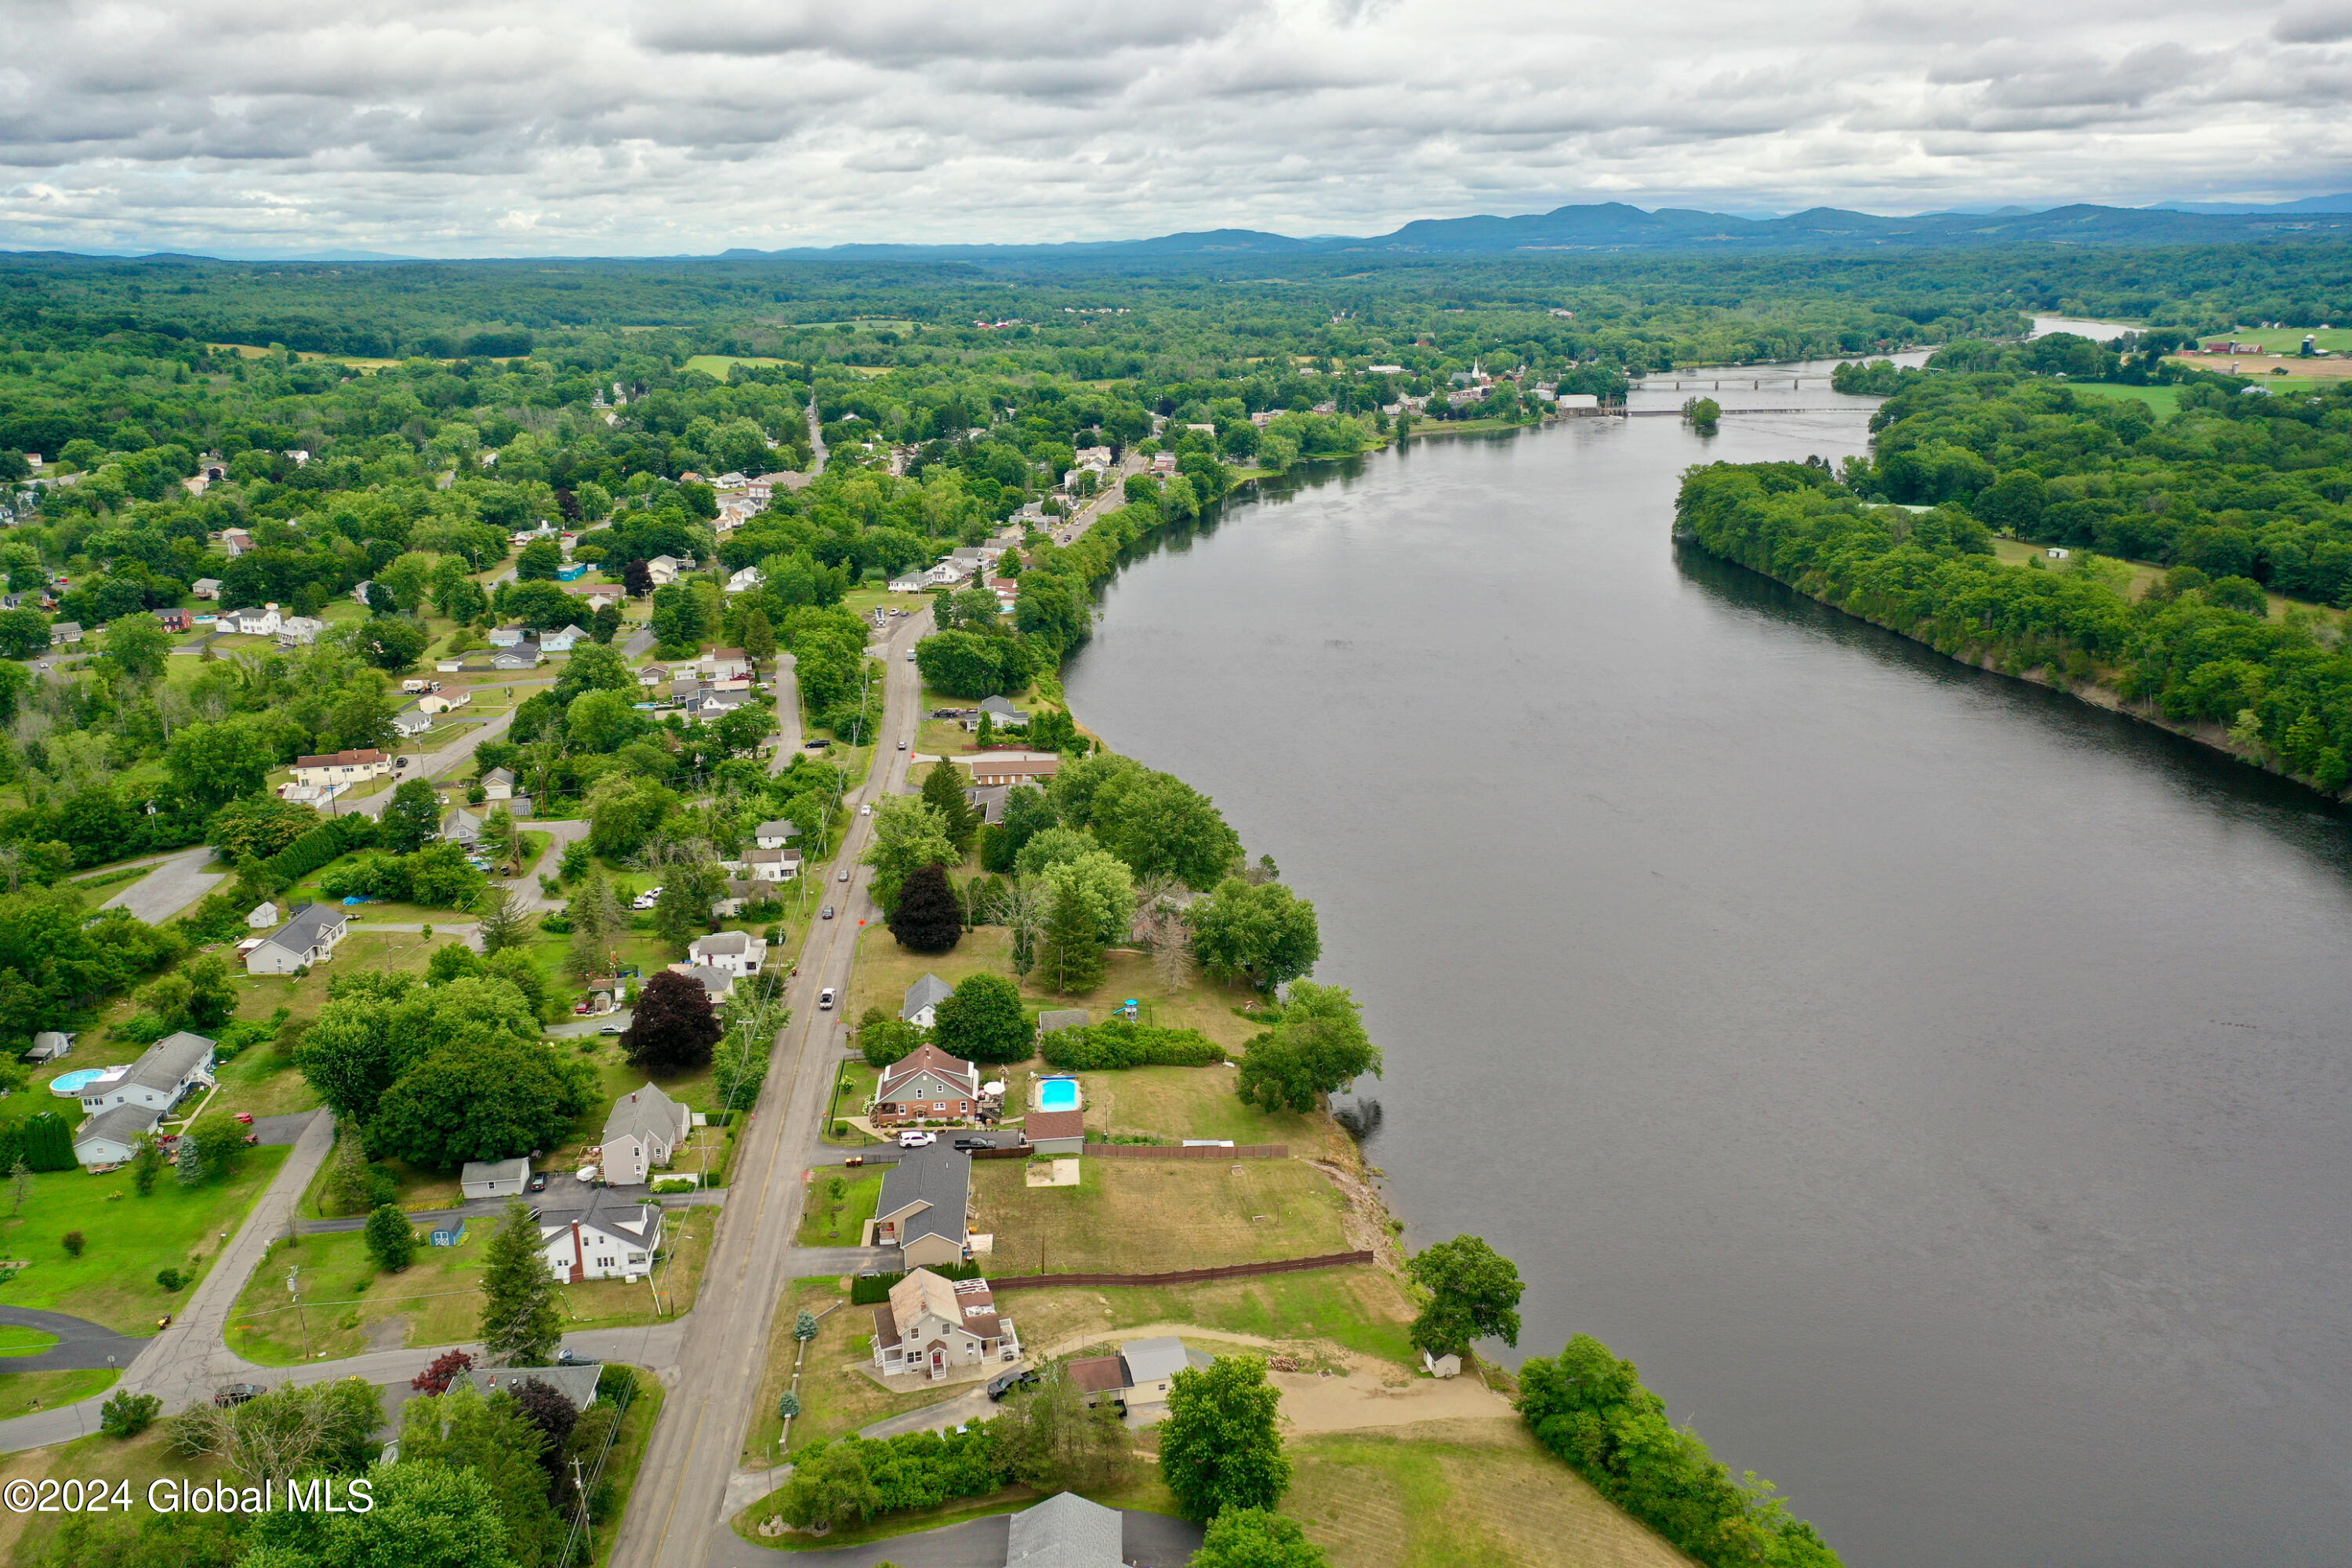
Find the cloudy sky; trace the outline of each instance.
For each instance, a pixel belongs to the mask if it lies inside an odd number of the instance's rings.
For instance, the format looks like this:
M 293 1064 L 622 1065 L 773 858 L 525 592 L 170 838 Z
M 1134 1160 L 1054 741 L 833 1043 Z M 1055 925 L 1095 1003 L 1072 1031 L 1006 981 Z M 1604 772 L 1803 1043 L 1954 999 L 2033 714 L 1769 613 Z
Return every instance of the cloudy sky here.
M 2288 198 L 2352 190 L 2352 0 L 1669 0 L 1636 5 L 1530 0 L 1019 0 L 991 6 L 962 0 L 0 0 L 0 247 L 286 254 L 354 248 L 414 255 L 670 254 L 869 240 L 1023 242 L 1114 238 L 1230 225 L 1297 234 L 1382 232 L 1413 217 L 1526 212 L 1603 198 L 1759 214 L 1827 204 L 1895 214 L 1975 204 Z

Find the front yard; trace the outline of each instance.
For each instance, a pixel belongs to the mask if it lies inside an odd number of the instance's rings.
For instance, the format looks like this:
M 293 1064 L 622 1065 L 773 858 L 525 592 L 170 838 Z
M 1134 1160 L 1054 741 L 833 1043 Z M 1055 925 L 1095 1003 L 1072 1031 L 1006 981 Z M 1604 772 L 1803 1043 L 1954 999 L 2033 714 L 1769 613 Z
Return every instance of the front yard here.
M 814 1173 L 806 1194 L 796 1245 L 806 1247 L 858 1246 L 864 1224 L 876 1215 L 885 1168 L 877 1168 L 862 1173 L 844 1169 L 819 1167 Z M 836 1202 L 830 1190 L 832 1182 L 842 1183 L 842 1194 Z
M 1118 1272 L 1158 1273 L 1348 1251 L 1342 1194 L 1313 1167 L 1297 1159 L 1091 1159 L 1083 1161 L 1081 1184 L 1076 1187 L 1028 1188 L 1024 1160 L 979 1161 L 971 1165 L 975 1231 L 994 1235 L 993 1250 L 983 1266 L 994 1274 Z

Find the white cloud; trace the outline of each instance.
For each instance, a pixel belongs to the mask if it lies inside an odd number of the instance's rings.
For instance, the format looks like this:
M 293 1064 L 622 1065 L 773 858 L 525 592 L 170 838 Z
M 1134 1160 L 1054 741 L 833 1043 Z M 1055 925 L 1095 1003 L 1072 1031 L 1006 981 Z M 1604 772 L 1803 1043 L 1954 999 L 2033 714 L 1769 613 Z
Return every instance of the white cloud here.
M 1042 0 L 994 9 L 937 0 L 359 0 L 328 8 L 275 0 L 10 0 L 8 58 L 0 59 L 0 245 L 107 247 L 363 247 L 425 254 L 662 253 L 879 239 L 1012 241 L 1119 237 L 1224 226 L 1370 234 L 1417 216 L 1532 211 L 1581 199 L 1791 210 L 1823 204 L 1905 212 L 1969 201 L 2290 196 L 2352 187 L 2352 0 L 2231 8 L 2176 0 L 2089 0 L 2062 7 L 2015 0 L 1819 0 L 1570 9 L 1549 0 Z

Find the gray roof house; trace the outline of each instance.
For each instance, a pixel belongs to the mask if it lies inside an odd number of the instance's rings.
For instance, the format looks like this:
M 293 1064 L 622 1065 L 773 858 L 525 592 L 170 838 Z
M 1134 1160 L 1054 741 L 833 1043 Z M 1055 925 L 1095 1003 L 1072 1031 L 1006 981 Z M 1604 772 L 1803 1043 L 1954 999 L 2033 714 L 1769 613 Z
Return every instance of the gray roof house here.
M 927 973 L 907 989 L 899 1018 L 919 1027 L 929 1028 L 935 1024 L 937 1004 L 954 993 L 952 987 L 935 974 Z
M 691 1111 L 649 1082 L 617 1100 L 603 1131 L 601 1163 L 604 1181 L 615 1186 L 645 1184 L 654 1167 L 667 1165 L 691 1131 Z
M 907 1268 L 961 1264 L 969 1244 L 970 1159 L 967 1154 L 936 1144 L 905 1151 L 898 1163 L 886 1168 L 877 1207 L 873 1245 L 899 1247 Z
M 394 715 L 392 721 L 397 734 L 404 738 L 413 738 L 432 728 L 432 718 L 413 703 Z
M 799 836 L 801 831 L 797 826 L 788 819 L 776 819 L 761 823 L 755 830 L 754 838 L 757 847 L 771 849 L 782 848 L 793 838 Z
M 498 1389 L 509 1389 L 525 1381 L 537 1381 L 564 1396 L 577 1409 L 583 1409 L 594 1400 L 602 1365 L 593 1363 L 539 1367 L 507 1366 L 471 1368 L 465 1375 L 474 1389 L 486 1396 Z
M 543 1212 L 538 1220 L 543 1256 L 553 1277 L 572 1283 L 608 1277 L 632 1279 L 650 1271 L 662 1240 L 665 1211 L 657 1205 L 600 1190 L 584 1208 Z
M 221 587 L 220 580 L 207 577 L 196 579 L 191 586 L 192 595 L 199 599 L 218 600 Z M 366 584 L 362 584 L 362 591 Z
M 159 1040 L 129 1067 L 111 1068 L 82 1086 L 78 1098 L 90 1119 L 75 1135 L 77 1155 L 84 1164 L 110 1163 L 127 1158 L 135 1137 L 152 1131 L 163 1115 L 199 1085 L 208 1082 L 214 1064 L 215 1040 L 183 1030 Z
M 509 648 L 501 649 L 495 654 L 491 661 L 491 668 L 498 670 L 533 668 L 540 664 L 541 656 L 540 645 L 535 642 L 525 642 Z
M 262 940 L 244 955 L 248 975 L 288 974 L 304 967 L 327 961 L 348 930 L 348 917 L 338 906 L 312 903 L 300 907 L 284 926 Z
M 531 1173 L 529 1159 L 523 1155 L 501 1161 L 464 1163 L 461 1172 L 461 1192 L 465 1199 L 486 1198 L 516 1195 L 524 1191 Z
M 1029 714 L 1000 695 L 986 698 L 979 705 L 979 711 L 990 716 L 995 725 L 1002 726 L 1009 723 L 1024 726 L 1029 722 Z
M 1119 1511 L 1063 1491 L 1024 1511 L 1013 1514 L 1009 1521 L 1006 1568 L 1118 1568 L 1123 1562 L 1123 1517 Z
M 992 826 L 1001 825 L 1003 817 L 1005 797 L 1013 786 L 1006 784 L 965 786 L 963 793 L 968 805 L 980 814 L 982 823 Z
M 86 1121 L 77 1131 L 72 1144 L 78 1163 L 87 1167 L 121 1164 L 131 1158 L 141 1137 L 151 1135 L 161 1121 L 163 1112 L 146 1105 L 122 1104 L 110 1109 Z
M 1088 1014 L 1085 1009 L 1047 1009 L 1040 1012 L 1037 1020 L 1037 1035 L 1041 1039 L 1046 1035 L 1066 1028 L 1087 1026 Z
M 441 833 L 444 839 L 463 844 L 478 843 L 482 828 L 482 818 L 463 807 L 452 809 L 443 823 Z

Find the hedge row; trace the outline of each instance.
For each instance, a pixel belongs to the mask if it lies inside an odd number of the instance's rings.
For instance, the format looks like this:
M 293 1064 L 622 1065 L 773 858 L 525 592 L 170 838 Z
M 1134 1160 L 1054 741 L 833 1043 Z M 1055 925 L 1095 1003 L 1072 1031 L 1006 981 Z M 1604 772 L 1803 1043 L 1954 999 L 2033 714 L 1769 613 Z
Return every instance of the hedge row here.
M 1045 1037 L 1039 1051 L 1049 1066 L 1068 1070 L 1095 1070 L 1149 1066 L 1201 1067 L 1224 1062 L 1226 1051 L 1196 1030 L 1158 1027 L 1114 1018 L 1097 1025 L 1076 1026 L 1055 1031 Z
M 887 1300 L 889 1290 L 907 1276 L 904 1271 L 861 1276 L 853 1280 L 852 1301 L 853 1305 L 878 1305 Z M 982 1277 L 981 1268 L 976 1262 L 957 1265 L 931 1267 L 929 1271 L 950 1280 L 974 1279 Z
M 261 871 L 278 886 L 289 886 L 352 849 L 373 844 L 377 825 L 373 818 L 359 815 L 334 816 L 260 863 Z

